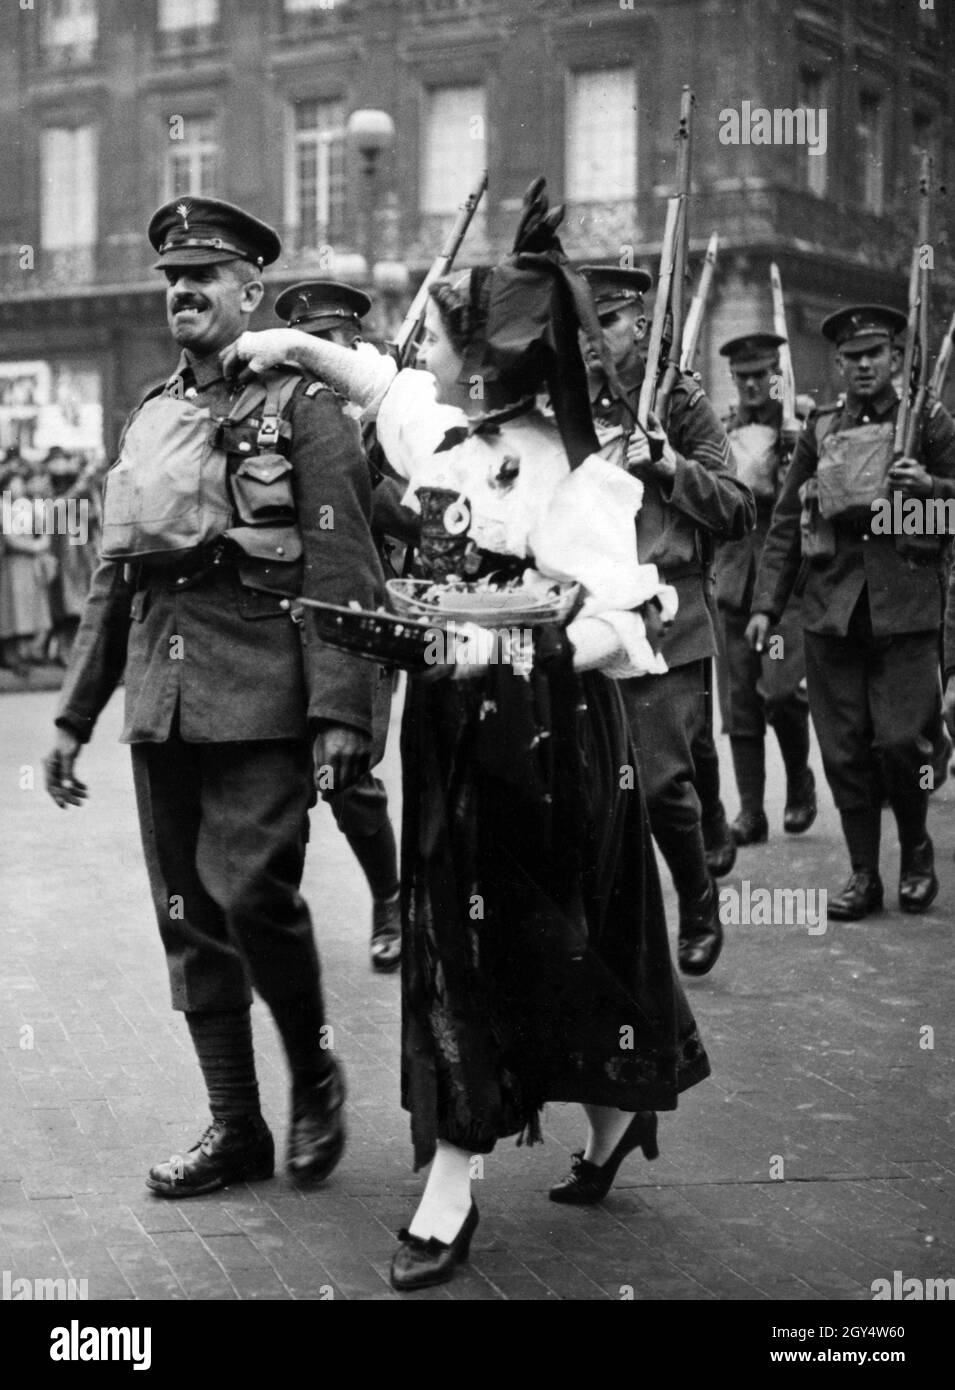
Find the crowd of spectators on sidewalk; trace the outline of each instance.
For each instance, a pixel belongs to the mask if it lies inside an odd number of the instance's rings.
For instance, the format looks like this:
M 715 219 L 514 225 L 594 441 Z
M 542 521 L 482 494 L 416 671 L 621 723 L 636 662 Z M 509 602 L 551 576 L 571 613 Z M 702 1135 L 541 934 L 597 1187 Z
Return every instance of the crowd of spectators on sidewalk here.
M 0 664 L 18 677 L 26 677 L 33 666 L 66 665 L 98 553 L 101 460 L 79 452 L 54 447 L 42 459 L 32 461 L 13 449 L 0 460 L 0 497 L 3 501 L 3 524 L 0 530 Z M 48 517 L 64 515 L 65 509 L 50 506 L 59 500 L 75 503 L 72 514 L 82 516 L 83 527 L 71 536 L 63 525 L 49 525 Z M 14 508 L 22 497 L 33 502 L 31 529 L 22 524 L 23 507 Z

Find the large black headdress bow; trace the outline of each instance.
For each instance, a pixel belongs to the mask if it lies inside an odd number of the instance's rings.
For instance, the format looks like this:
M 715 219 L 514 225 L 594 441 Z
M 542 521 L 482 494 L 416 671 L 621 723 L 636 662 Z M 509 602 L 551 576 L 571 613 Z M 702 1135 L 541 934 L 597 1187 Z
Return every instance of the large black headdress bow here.
M 475 322 L 480 325 L 465 355 L 461 380 L 481 379 L 489 406 L 498 408 L 546 385 L 557 424 L 572 468 L 598 449 L 579 337 L 581 332 L 598 355 L 612 388 L 617 378 L 606 350 L 589 286 L 583 277 L 571 268 L 556 231 L 564 216 L 563 205 L 549 210 L 545 179 L 537 178 L 527 189 L 511 256 L 499 266 L 472 270 L 470 288 Z

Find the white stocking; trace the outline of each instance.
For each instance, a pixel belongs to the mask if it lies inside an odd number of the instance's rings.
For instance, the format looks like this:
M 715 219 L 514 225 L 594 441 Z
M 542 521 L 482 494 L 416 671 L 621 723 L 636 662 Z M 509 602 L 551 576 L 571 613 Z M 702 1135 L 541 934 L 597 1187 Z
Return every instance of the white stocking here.
M 439 1139 L 421 1201 L 409 1227 L 410 1234 L 425 1239 L 433 1237 L 445 1244 L 450 1244 L 460 1229 L 470 1209 L 471 1202 L 470 1179 L 471 1153 Z

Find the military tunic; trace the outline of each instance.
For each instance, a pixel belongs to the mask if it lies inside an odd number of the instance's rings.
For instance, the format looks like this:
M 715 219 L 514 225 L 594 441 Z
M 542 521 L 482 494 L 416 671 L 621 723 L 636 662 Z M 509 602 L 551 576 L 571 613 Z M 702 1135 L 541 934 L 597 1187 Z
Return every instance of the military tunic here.
M 756 526 L 743 539 L 721 545 L 716 556 L 716 591 L 724 644 L 725 680 L 720 683 L 724 731 L 732 738 L 764 738 L 767 724 L 774 725 L 782 744 L 790 733 L 805 741 L 808 718 L 808 700 L 805 688 L 805 659 L 798 597 L 791 597 L 780 617 L 775 634 L 782 639 L 779 653 L 758 655 L 745 639 L 755 578 L 772 517 L 773 508 L 785 475 L 778 435 L 783 417 L 780 403 L 770 400 L 763 408 L 751 409 L 739 404 L 726 423 L 732 449 L 735 431 L 750 425 L 763 425 L 775 433 L 773 478 L 767 478 L 766 496 L 756 495 Z
M 681 897 L 698 896 L 707 881 L 693 748 L 706 733 L 709 663 L 717 650 L 716 632 L 707 592 L 714 542 L 740 539 L 753 524 L 756 508 L 750 491 L 733 476 L 725 430 L 694 376 L 684 375 L 673 390 L 667 436 L 678 457 L 673 480 L 644 477 L 644 500 L 637 521 L 638 551 L 643 562 L 656 564 L 662 577 L 678 591 L 678 616 L 663 637 L 661 651 L 669 669 L 667 675 L 625 680 L 619 683 L 639 760 L 652 832 L 668 864 Z M 593 400 L 594 417 L 601 429 L 623 424 L 624 408 L 603 388 Z M 618 374 L 635 407 L 643 368 L 635 356 Z
M 884 788 L 891 797 L 911 797 L 925 786 L 923 772 L 932 760 L 932 744 L 924 732 L 933 726 L 937 700 L 939 631 L 942 614 L 943 580 L 941 547 L 920 560 L 901 552 L 893 535 L 873 534 L 868 523 L 834 522 L 835 554 L 812 562 L 801 558 L 799 488 L 818 471 L 820 433 L 843 433 L 871 423 L 893 427 L 900 402 L 890 385 L 869 402 L 852 398 L 814 414 L 799 441 L 765 543 L 753 594 L 752 609 L 778 619 L 794 589 L 801 590 L 810 708 L 834 802 L 842 812 L 865 812 L 878 805 Z M 926 409 L 921 424 L 920 462 L 934 476 L 936 497 L 951 497 L 955 478 L 955 424 L 937 402 Z
M 282 557 L 223 562 L 192 578 L 104 559 L 96 571 L 60 699 L 57 722 L 85 740 L 125 671 L 124 741 L 130 743 L 144 851 L 169 969 L 174 1008 L 190 1011 L 236 1010 L 248 1006 L 251 981 L 268 1003 L 289 1001 L 313 988 L 317 959 L 308 908 L 299 894 L 313 785 L 311 738 L 323 723 L 344 724 L 370 734 L 379 667 L 325 646 L 312 630 L 307 610 L 302 626 L 292 621 L 288 593 L 374 608 L 382 599 L 382 574 L 369 528 L 370 486 L 355 426 L 332 391 L 302 382 L 290 404 L 292 485 L 303 550 L 300 566 Z M 226 416 L 233 400 L 217 358 L 195 360 L 184 352 L 175 376 L 216 419 Z M 258 421 L 247 421 L 253 439 Z

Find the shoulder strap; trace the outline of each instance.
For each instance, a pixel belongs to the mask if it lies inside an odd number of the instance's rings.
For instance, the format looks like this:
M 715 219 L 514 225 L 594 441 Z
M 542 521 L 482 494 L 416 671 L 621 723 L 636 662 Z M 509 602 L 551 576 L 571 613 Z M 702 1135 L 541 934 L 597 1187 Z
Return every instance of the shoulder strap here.
M 290 401 L 302 378 L 301 374 L 287 370 L 268 372 L 252 381 L 232 407 L 228 419 L 234 423 L 245 419 L 261 406 L 261 422 L 256 441 L 260 448 L 275 448 L 282 433 L 282 423 L 286 418 Z
M 818 450 L 827 435 L 831 433 L 842 410 L 842 401 L 830 405 L 817 408 L 813 422 L 813 430 Z

